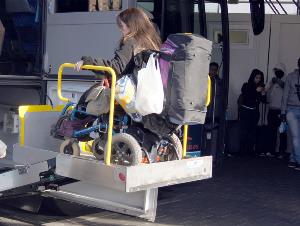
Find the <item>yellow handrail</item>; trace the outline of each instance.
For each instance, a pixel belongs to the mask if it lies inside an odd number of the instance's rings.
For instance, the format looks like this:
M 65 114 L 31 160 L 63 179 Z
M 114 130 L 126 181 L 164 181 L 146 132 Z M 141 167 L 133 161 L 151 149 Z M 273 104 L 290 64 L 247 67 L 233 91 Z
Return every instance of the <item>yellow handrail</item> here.
M 184 128 L 183 131 L 183 147 L 182 158 L 185 158 L 186 156 L 187 149 L 188 133 L 188 125 L 184 125 L 183 128 Z
M 80 68 L 82 69 L 92 70 L 99 71 L 104 71 L 108 72 L 111 76 L 112 77 L 111 82 L 111 88 L 110 107 L 109 118 L 108 133 L 107 146 L 107 150 L 105 158 L 105 163 L 106 165 L 110 165 L 111 155 L 112 133 L 113 124 L 114 110 L 115 90 L 116 79 L 116 75 L 114 70 L 110 67 L 100 66 L 89 65 L 85 65 Z M 57 92 L 59 99 L 65 102 L 69 102 L 69 99 L 62 96 L 62 73 L 65 67 L 66 68 L 74 68 L 76 64 L 68 63 L 64 63 L 59 67 L 58 74 L 58 83 Z
M 212 89 L 211 85 L 212 85 L 210 76 L 208 76 L 208 84 L 207 82 L 208 87 L 207 91 L 206 104 L 205 103 L 206 107 L 209 106 L 209 105 L 211 101 L 211 96 L 212 92 L 211 94 L 211 87 Z

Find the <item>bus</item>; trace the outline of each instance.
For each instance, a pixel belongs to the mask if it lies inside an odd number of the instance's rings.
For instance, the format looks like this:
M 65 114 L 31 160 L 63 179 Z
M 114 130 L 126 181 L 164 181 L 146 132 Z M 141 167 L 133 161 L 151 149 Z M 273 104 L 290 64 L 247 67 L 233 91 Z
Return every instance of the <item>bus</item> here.
M 158 187 L 173 184 L 209 178 L 212 176 L 212 158 L 213 150 L 223 151 L 229 78 L 229 31 L 227 1 L 223 0 L 206 1 L 202 0 L 124 0 L 120 1 L 62 0 L 7 0 L 0 3 L 0 19 L 6 29 L 0 59 L 0 110 L 1 126 L 0 137 L 8 146 L 8 155 L 6 159 L 0 161 L 0 165 L 6 166 L 1 170 L 3 182 L 0 187 L 1 197 L 19 196 L 32 192 L 36 192 L 45 195 L 141 217 L 152 221 L 155 219 Z M 30 141 L 37 145 L 33 148 L 16 146 L 19 140 L 18 115 L 24 117 L 24 112 L 18 112 L 18 105 L 29 105 L 48 104 L 53 106 L 64 104 L 57 98 L 57 75 L 59 66 L 65 62 L 76 62 L 84 55 L 106 58 L 111 58 L 120 37 L 120 33 L 116 25 L 116 15 L 121 11 L 130 7 L 138 7 L 143 9 L 157 26 L 164 41 L 170 33 L 197 33 L 212 40 L 214 44 L 212 59 L 220 64 L 219 72 L 223 82 L 223 86 L 221 98 L 222 112 L 217 126 L 211 125 L 215 132 L 210 129 L 204 130 L 205 125 L 198 128 L 205 136 L 197 134 L 204 138 L 198 143 L 203 152 L 200 158 L 182 160 L 168 163 L 160 169 L 169 173 L 174 177 L 171 167 L 176 167 L 178 174 L 184 176 L 180 179 L 148 182 L 147 178 L 154 175 L 138 175 L 143 169 L 138 166 L 133 166 L 129 172 L 127 168 L 117 167 L 108 167 L 92 160 L 83 159 L 62 155 L 58 155 L 57 151 L 49 151 L 48 147 L 56 142 L 49 138 L 38 139 L 42 132 L 36 131 L 37 137 L 30 137 Z M 94 73 L 87 71 L 76 73 L 72 70 L 65 70 L 64 75 L 64 85 L 62 91 L 63 95 L 74 102 L 78 101 L 81 94 L 95 82 Z M 210 30 L 207 26 L 207 13 L 212 6 L 221 8 L 214 23 L 218 23 L 218 32 L 213 31 L 213 35 L 209 35 Z M 22 130 L 28 133 L 36 126 L 36 122 L 28 118 L 30 127 Z M 96 171 L 101 176 L 99 180 L 92 177 Z M 51 111 L 46 119 L 39 118 L 41 124 L 51 116 Z M 199 173 L 187 175 L 186 170 Z M 137 178 L 142 181 L 138 185 Z M 77 173 L 82 170 L 87 173 Z M 107 3 L 103 9 L 103 2 Z M 122 183 L 128 179 L 128 183 Z

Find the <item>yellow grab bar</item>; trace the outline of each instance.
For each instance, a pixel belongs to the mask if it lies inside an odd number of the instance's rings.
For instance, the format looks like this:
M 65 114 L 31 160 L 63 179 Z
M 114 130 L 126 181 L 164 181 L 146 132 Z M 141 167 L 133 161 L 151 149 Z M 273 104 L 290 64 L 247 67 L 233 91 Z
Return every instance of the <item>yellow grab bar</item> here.
M 112 77 L 111 82 L 111 88 L 110 107 L 109 118 L 108 133 L 107 146 L 107 150 L 105 158 L 105 163 L 106 165 L 110 165 L 111 155 L 112 133 L 113 124 L 114 110 L 115 90 L 116 78 L 116 74 L 114 70 L 110 67 L 100 66 L 89 65 L 85 65 L 80 68 L 82 69 L 92 70 L 99 71 L 104 71 L 108 72 L 111 76 Z M 67 102 L 69 101 L 69 99 L 62 96 L 62 73 L 65 67 L 66 68 L 74 68 L 76 64 L 68 63 L 64 63 L 59 67 L 58 74 L 58 82 L 57 93 L 60 100 Z
M 209 75 L 208 78 L 208 82 L 207 83 L 208 87 L 207 91 L 206 104 L 205 103 L 206 107 L 209 106 L 209 105 L 211 101 L 211 87 L 212 89 L 211 84 L 211 79 Z
M 188 125 L 184 125 L 183 128 L 184 128 L 183 131 L 183 147 L 182 158 L 185 158 L 186 156 L 187 149 L 188 133 Z

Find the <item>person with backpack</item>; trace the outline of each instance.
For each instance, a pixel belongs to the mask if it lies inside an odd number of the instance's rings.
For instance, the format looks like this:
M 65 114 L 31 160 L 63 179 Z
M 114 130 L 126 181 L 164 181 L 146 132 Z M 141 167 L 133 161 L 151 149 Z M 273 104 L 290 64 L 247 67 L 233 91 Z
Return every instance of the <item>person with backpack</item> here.
M 278 128 L 279 128 L 281 121 L 280 117 L 281 111 L 281 102 L 283 94 L 285 76 L 285 65 L 282 63 L 277 63 L 273 70 L 275 75 L 271 80 L 266 86 L 267 98 L 269 106 L 268 116 L 267 116 L 269 132 L 269 152 L 266 153 L 267 156 L 276 156 L 276 148 Z M 280 158 L 284 157 L 285 152 L 287 144 L 287 133 L 280 133 L 280 139 L 279 152 L 278 157 Z
M 142 59 L 136 56 L 144 50 L 154 50 L 158 51 L 161 45 L 161 41 L 160 37 L 155 28 L 153 24 L 147 15 L 143 10 L 136 8 L 128 8 L 120 13 L 116 18 L 117 24 L 122 34 L 119 45 L 115 51 L 113 59 L 107 60 L 109 59 L 94 58 L 90 56 L 83 56 L 80 61 L 76 62 L 75 68 L 78 72 L 83 65 L 91 65 L 112 67 L 115 71 L 119 79 L 122 75 L 131 74 L 136 70 L 136 63 Z
M 260 117 L 259 106 L 260 102 L 266 102 L 266 97 L 264 81 L 264 76 L 263 72 L 255 68 L 251 73 L 247 83 L 244 83 L 241 90 L 240 105 L 241 103 L 240 110 L 240 155 L 254 155 L 254 147 L 256 139 L 256 128 Z
M 300 57 L 298 60 L 298 69 L 291 73 L 287 75 L 284 88 L 281 109 L 281 117 L 283 122 L 287 121 L 288 127 L 290 131 L 292 139 L 293 148 L 292 152 L 290 156 L 290 161 L 288 165 L 290 167 L 292 167 L 297 170 L 300 170 Z

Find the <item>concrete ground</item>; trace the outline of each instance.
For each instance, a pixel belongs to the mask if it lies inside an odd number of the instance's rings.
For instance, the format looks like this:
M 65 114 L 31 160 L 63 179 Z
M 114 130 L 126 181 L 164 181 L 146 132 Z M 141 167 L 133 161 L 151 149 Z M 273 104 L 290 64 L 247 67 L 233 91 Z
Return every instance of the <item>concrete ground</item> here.
M 128 225 L 156 225 L 160 226 L 164 225 L 213 226 L 300 226 L 300 172 L 287 167 L 285 163 L 281 160 L 269 158 L 226 158 L 223 165 L 214 171 L 213 179 L 169 187 L 160 189 L 157 213 L 157 217 L 155 223 L 147 222 L 138 218 L 132 217 L 97 209 L 84 207 L 70 203 L 63 203 L 64 209 L 71 213 L 69 216 L 65 216 L 55 209 L 56 202 L 49 199 L 44 202 L 39 214 L 33 214 L 28 212 L 15 209 L 1 204 L 0 209 L 0 225 L 18 226 L 33 225 L 45 225 L 49 226 L 72 225 L 103 225 L 107 226 Z

